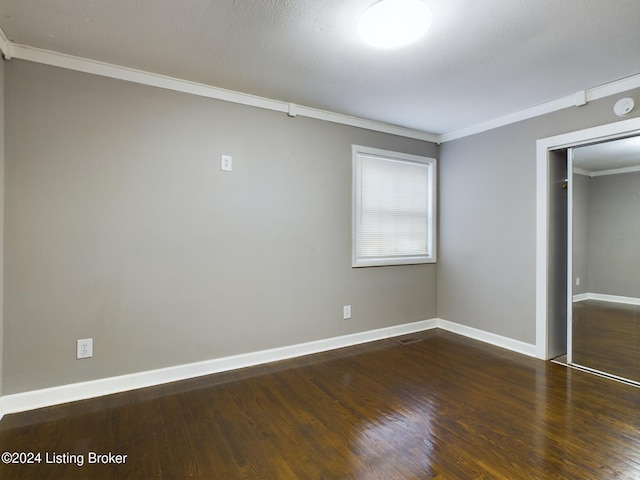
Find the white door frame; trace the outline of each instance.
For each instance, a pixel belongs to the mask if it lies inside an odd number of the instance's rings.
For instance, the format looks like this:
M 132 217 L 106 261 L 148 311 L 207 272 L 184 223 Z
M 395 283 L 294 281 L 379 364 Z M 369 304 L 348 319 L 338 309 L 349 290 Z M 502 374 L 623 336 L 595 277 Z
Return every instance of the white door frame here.
M 631 119 L 541 139 L 537 140 L 537 172 L 536 181 L 537 185 L 536 252 L 536 357 L 545 360 L 549 360 L 548 343 L 549 321 L 547 309 L 548 301 L 548 271 L 549 215 L 548 207 L 549 189 L 549 152 L 591 143 L 608 140 L 640 133 L 640 118 Z

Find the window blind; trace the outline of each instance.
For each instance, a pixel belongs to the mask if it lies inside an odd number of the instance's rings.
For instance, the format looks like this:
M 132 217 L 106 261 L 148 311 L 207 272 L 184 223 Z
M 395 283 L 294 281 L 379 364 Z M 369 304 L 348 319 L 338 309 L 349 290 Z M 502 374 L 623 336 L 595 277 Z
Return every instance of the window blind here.
M 431 186 L 432 164 L 423 162 L 406 160 L 367 153 L 358 153 L 354 156 L 356 181 L 354 195 L 354 266 L 361 266 L 369 264 L 416 263 L 431 261 L 431 223 Z

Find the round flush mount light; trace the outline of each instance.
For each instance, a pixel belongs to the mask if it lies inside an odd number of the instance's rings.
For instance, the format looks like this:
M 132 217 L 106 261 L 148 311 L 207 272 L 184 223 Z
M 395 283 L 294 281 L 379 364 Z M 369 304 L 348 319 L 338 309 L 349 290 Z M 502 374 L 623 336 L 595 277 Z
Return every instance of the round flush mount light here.
M 365 42 L 373 46 L 381 48 L 395 48 L 410 44 L 423 36 L 431 25 L 431 12 L 425 3 L 420 0 L 382 0 L 368 8 L 359 19 L 358 26 L 358 33 Z

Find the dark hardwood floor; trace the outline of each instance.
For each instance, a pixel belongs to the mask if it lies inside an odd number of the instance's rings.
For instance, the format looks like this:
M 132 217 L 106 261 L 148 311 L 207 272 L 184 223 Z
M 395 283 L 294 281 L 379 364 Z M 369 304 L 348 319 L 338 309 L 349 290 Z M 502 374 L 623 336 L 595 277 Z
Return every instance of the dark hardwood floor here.
M 85 401 L 6 416 L 0 422 L 0 452 L 40 452 L 41 464 L 0 464 L 0 479 L 435 479 L 439 480 L 462 479 L 640 479 L 640 389 L 635 387 L 527 357 L 438 330 L 411 335 L 420 341 L 402 344 L 392 339 L 271 364 Z M 125 463 L 89 464 L 90 452 L 126 455 Z M 45 463 L 46 456 L 76 463 Z
M 575 303 L 573 307 L 573 321 L 572 325 L 573 353 L 572 363 L 635 381 L 640 383 L 640 306 L 589 300 Z

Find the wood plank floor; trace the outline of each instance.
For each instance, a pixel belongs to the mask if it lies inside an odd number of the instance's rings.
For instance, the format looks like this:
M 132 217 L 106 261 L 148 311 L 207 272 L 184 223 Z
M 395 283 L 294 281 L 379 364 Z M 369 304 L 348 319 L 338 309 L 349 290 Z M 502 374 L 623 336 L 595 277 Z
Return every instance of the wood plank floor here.
M 589 300 L 574 303 L 573 310 L 572 337 L 573 341 L 573 363 L 632 380 L 640 383 L 640 306 Z
M 640 479 L 640 389 L 551 363 L 533 359 L 445 332 L 434 330 L 410 336 L 420 340 L 403 345 L 392 339 L 281 362 L 96 399 L 6 416 L 0 422 L 0 452 L 40 452 L 43 463 L 26 465 L 0 464 L 0 479 L 435 479 L 439 480 L 462 479 Z M 89 452 L 128 455 L 124 464 L 89 464 Z M 73 463 L 53 464 L 44 462 L 46 454 L 50 459 L 77 460 Z

